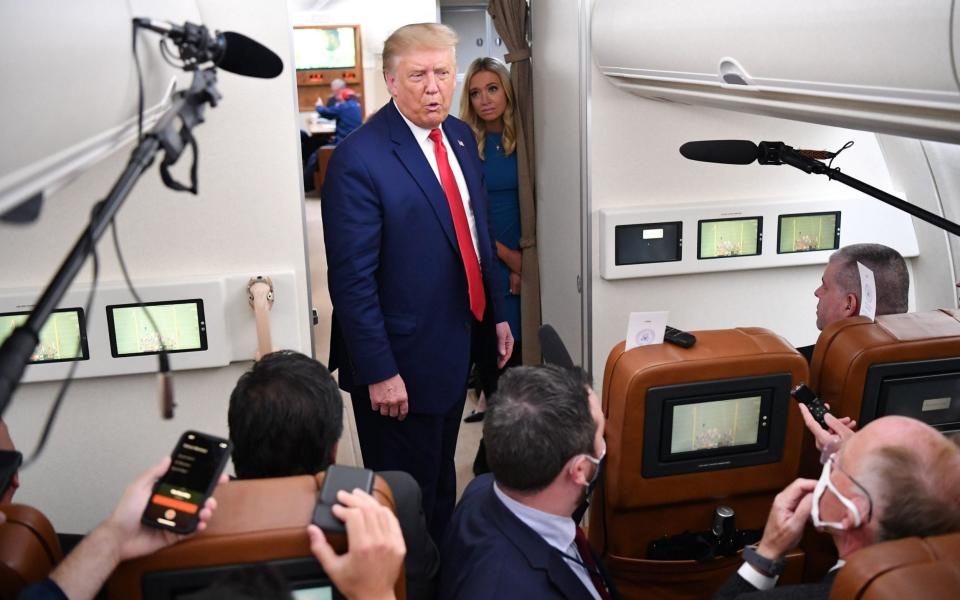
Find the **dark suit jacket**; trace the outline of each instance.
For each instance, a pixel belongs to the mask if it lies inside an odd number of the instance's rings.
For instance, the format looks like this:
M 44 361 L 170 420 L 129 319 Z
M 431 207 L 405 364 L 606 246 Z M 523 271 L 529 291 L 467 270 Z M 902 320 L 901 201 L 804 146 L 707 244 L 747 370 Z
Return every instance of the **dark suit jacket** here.
M 833 582 L 839 570 L 835 569 L 827 574 L 820 582 L 779 587 L 775 587 L 768 591 L 759 591 L 735 572 L 714 595 L 712 600 L 828 600 Z
M 442 545 L 440 599 L 520 599 L 525 600 L 558 598 L 591 600 L 592 596 L 573 572 L 557 550 L 551 547 L 534 531 L 517 518 L 495 495 L 492 475 L 487 474 L 474 479 L 466 489 L 449 525 Z
M 329 287 L 334 309 L 330 362 L 331 370 L 339 368 L 340 387 L 348 391 L 401 374 L 407 387 L 411 412 L 442 415 L 463 399 L 470 358 L 470 340 L 474 320 L 470 312 L 466 279 L 448 203 L 440 183 L 392 100 L 338 146 L 329 163 L 321 196 Z M 487 299 L 487 311 L 492 310 L 495 323 L 504 321 L 493 236 L 489 224 L 486 193 L 474 135 L 466 124 L 451 116 L 442 124 L 452 151 L 463 171 L 476 223 L 482 272 Z

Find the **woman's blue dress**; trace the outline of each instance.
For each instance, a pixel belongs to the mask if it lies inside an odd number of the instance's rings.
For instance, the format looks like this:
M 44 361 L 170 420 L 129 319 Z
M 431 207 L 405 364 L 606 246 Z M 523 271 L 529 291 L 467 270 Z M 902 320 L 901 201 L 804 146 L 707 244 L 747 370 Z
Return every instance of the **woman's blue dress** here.
M 520 218 L 518 196 L 517 152 L 515 151 L 508 156 L 504 155 L 501 142 L 501 133 L 486 133 L 485 148 L 485 159 L 482 163 L 489 201 L 489 218 L 496 240 L 514 250 L 519 250 L 520 228 Z M 504 304 L 510 329 L 516 341 L 520 342 L 520 296 L 509 294 L 509 268 L 502 260 L 497 260 L 504 296 Z

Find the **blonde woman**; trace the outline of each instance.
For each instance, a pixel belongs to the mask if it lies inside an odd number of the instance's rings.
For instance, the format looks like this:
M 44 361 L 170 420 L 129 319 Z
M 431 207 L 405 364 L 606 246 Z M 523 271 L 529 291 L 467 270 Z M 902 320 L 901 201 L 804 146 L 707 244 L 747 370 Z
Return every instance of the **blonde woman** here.
M 514 98 L 507 67 L 495 58 L 478 58 L 467 67 L 461 99 L 460 116 L 473 130 L 479 151 L 489 199 L 489 217 L 496 241 L 499 272 L 505 293 L 504 303 L 507 319 L 515 339 L 514 354 L 507 367 L 520 363 L 520 289 L 521 255 L 519 248 L 520 231 Z M 484 395 L 489 396 L 495 388 L 499 373 L 495 364 L 482 358 L 489 352 L 482 352 L 478 355 L 476 375 Z M 476 411 L 465 419 L 469 422 L 482 420 L 484 402 Z

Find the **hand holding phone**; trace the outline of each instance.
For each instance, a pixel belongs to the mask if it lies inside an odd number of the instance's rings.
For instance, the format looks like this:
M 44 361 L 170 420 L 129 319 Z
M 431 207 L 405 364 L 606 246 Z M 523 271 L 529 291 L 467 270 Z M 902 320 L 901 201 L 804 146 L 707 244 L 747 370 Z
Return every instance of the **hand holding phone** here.
M 170 468 L 156 483 L 141 520 L 146 525 L 183 534 L 194 532 L 199 522 L 201 510 L 216 486 L 230 454 L 230 444 L 228 440 L 194 431 L 187 431 L 181 437 L 172 454 Z
M 825 430 L 830 431 L 830 428 L 826 422 L 825 415 L 829 412 L 824 404 L 805 383 L 801 383 L 791 390 L 791 393 L 797 401 L 806 406 L 810 413 L 819 425 Z
M 325 473 L 324 481 L 319 494 L 312 522 L 325 532 L 346 532 L 344 523 L 334 516 L 331 508 L 338 503 L 337 492 L 341 490 L 351 492 L 355 489 L 360 489 L 368 494 L 372 494 L 375 473 L 371 470 L 333 464 L 329 466 Z

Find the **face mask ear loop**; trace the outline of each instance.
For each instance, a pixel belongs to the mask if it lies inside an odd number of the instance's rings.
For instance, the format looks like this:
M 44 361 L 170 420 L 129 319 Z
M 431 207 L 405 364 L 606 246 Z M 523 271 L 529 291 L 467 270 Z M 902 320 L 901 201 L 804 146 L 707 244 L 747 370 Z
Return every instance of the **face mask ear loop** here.
M 824 469 L 814 491 L 813 505 L 811 514 L 813 521 L 815 527 L 827 527 L 842 531 L 849 529 L 839 522 L 828 522 L 820 520 L 819 511 L 819 507 L 822 496 L 825 489 L 829 489 L 847 510 L 852 514 L 854 521 L 854 528 L 860 527 L 862 521 L 859 511 L 854 502 L 839 492 L 830 479 L 831 464 L 833 460 L 832 457 L 824 463 Z

